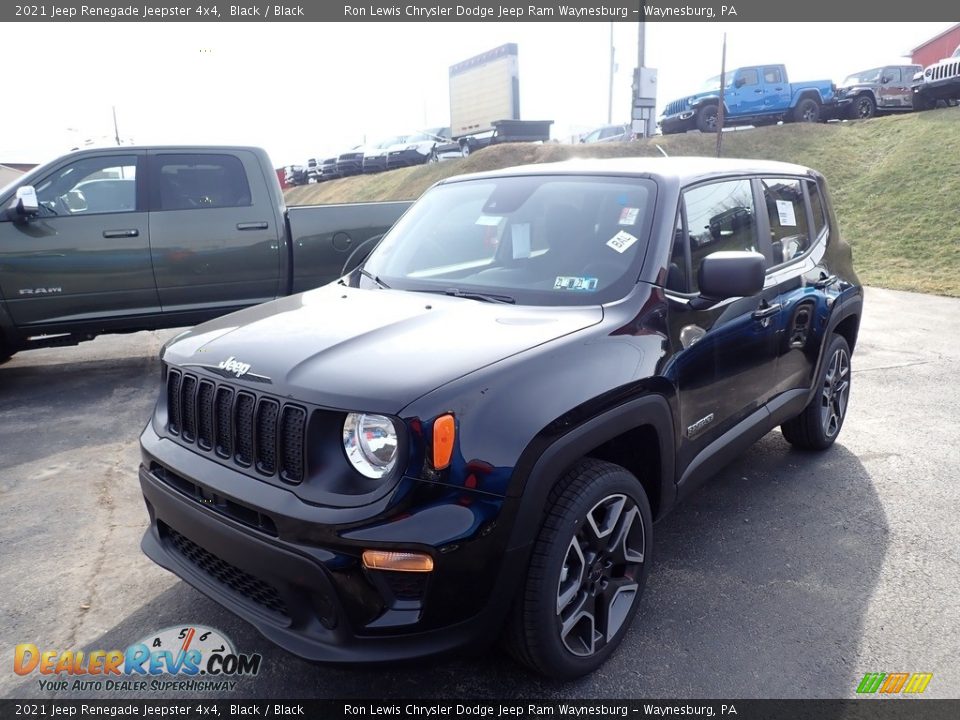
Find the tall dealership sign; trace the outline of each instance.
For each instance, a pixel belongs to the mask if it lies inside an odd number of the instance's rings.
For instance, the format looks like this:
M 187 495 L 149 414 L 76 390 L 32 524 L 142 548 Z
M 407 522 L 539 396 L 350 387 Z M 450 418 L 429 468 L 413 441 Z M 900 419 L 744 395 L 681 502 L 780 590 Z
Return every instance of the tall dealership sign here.
M 449 67 L 450 125 L 453 137 L 494 130 L 493 122 L 501 120 L 516 120 L 520 118 L 519 99 L 518 48 L 515 43 L 508 43 L 453 65 Z

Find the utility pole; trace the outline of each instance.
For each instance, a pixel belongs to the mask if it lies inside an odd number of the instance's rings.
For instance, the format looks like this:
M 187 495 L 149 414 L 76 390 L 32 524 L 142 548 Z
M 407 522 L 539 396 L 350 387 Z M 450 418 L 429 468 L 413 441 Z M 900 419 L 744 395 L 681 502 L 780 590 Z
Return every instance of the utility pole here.
M 612 124 L 612 117 L 613 95 L 615 67 L 614 27 L 614 23 L 610 21 L 610 58 L 609 77 L 608 100 L 608 110 L 607 125 Z
M 726 47 L 726 33 L 724 33 L 723 38 L 720 82 L 719 101 L 717 111 L 716 157 L 721 158 L 723 129 L 725 120 L 724 105 L 725 73 Z
M 645 22 L 641 16 L 638 25 L 638 65 L 634 72 L 633 96 L 631 117 L 634 134 L 641 137 L 651 137 L 655 131 L 655 114 L 657 70 L 645 67 Z

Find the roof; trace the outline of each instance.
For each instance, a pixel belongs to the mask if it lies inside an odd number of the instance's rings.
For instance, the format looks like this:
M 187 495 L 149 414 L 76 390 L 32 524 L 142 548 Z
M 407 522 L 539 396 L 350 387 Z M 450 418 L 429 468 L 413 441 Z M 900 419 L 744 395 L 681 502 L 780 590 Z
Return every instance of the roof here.
M 702 157 L 632 157 L 634 158 L 576 159 L 555 163 L 533 164 L 453 177 L 444 182 L 449 182 L 467 179 L 525 175 L 579 174 L 596 175 L 631 175 L 672 179 L 684 184 L 712 177 L 740 174 L 809 175 L 812 169 L 802 166 L 783 162 L 748 159 L 734 159 Z
M 937 35 L 927 40 L 911 50 L 910 55 L 951 33 L 960 28 L 960 23 L 958 23 L 943 31 Z

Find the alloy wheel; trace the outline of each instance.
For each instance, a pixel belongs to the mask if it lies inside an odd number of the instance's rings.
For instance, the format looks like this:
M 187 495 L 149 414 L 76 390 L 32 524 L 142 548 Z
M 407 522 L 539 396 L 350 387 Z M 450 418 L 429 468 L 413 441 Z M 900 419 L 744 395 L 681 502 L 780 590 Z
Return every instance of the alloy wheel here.
M 569 652 L 580 657 L 589 657 L 600 650 L 615 637 L 630 616 L 630 610 L 638 594 L 645 553 L 643 519 L 636 503 L 626 495 L 614 494 L 603 499 L 589 511 L 571 540 L 564 558 L 558 584 L 556 610 L 561 642 Z
M 828 438 L 832 438 L 839 432 L 848 404 L 850 381 L 850 366 L 849 357 L 845 349 L 839 348 L 833 353 L 828 366 L 828 370 L 823 383 L 821 403 L 821 419 L 824 435 Z

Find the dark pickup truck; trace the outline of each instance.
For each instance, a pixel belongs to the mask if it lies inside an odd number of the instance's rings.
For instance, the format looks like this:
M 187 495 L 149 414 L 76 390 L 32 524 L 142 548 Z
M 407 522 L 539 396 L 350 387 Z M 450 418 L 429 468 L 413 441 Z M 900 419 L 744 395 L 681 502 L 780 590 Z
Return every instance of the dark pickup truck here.
M 42 166 L 0 190 L 0 361 L 25 348 L 74 344 L 101 334 L 191 325 L 252 305 L 316 287 L 350 270 L 408 207 L 406 202 L 286 208 L 278 180 L 265 150 L 240 147 L 119 147 L 75 152 Z

